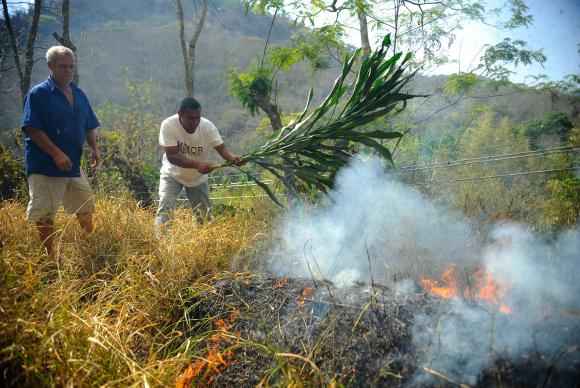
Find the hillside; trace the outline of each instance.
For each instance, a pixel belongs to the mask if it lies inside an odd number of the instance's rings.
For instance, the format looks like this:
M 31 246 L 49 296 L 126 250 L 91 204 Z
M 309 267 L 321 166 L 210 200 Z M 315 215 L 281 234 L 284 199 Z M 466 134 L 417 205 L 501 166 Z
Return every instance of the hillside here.
M 84 0 L 75 2 L 72 11 L 73 39 L 79 48 L 79 68 L 82 86 L 90 97 L 95 108 L 108 103 L 125 106 L 135 106 L 134 101 L 130 101 L 128 83 L 137 88 L 135 93 L 147 103 L 139 105 L 160 120 L 174 112 L 177 103 L 183 94 L 183 67 L 174 7 L 160 0 L 92 2 Z M 227 73 L 230 68 L 244 69 L 261 56 L 271 20 L 269 16 L 260 16 L 245 12 L 239 2 L 232 0 L 212 1 L 205 29 L 200 38 L 197 51 L 196 94 L 204 108 L 205 115 L 217 124 L 225 138 L 236 145 L 259 125 L 260 117 L 252 117 L 228 91 Z M 429 138 L 437 138 L 464 126 L 475 106 L 486 105 L 517 123 L 540 119 L 547 113 L 555 111 L 568 115 L 572 121 L 577 120 L 579 113 L 577 102 L 572 98 L 548 91 L 539 91 L 515 85 L 495 86 L 478 86 L 464 98 L 445 96 L 443 91 L 447 76 L 429 77 L 418 75 L 412 87 L 414 92 L 432 96 L 411 102 L 403 118 L 416 134 L 427 134 Z M 306 64 L 299 64 L 288 73 L 283 73 L 279 76 L 277 101 L 284 114 L 300 110 L 310 87 L 315 89 L 315 101 L 323 96 L 338 72 L 338 66 L 315 72 Z M 0 129 L 17 128 L 20 109 L 17 96 L 16 77 L 3 78 L 3 89 L 8 91 L 0 95 Z M 37 54 L 39 60 L 34 68 L 33 83 L 46 78 L 46 68 L 42 59 L 44 48 L 54 43 L 51 33 L 61 28 L 55 20 L 47 19 L 41 27 L 41 37 Z M 296 28 L 289 19 L 277 18 L 271 37 L 271 46 L 287 44 Z M 185 16 L 190 31 L 192 8 L 185 2 Z
M 77 1 L 72 11 L 73 39 L 79 48 L 79 61 L 80 83 L 89 96 L 94 106 L 98 107 L 107 102 L 124 105 L 130 104 L 126 82 L 130 81 L 138 85 L 147 81 L 152 88 L 152 97 L 148 109 L 160 118 L 173 113 L 184 92 L 183 81 L 183 61 L 178 39 L 178 29 L 174 7 L 158 1 L 144 2 L 151 7 L 146 15 L 139 13 L 144 9 L 141 1 L 131 1 L 98 3 Z M 258 59 L 264 48 L 264 41 L 271 23 L 271 17 L 246 14 L 242 7 L 234 2 L 215 2 L 209 13 L 207 22 L 199 42 L 197 51 L 196 94 L 203 106 L 205 115 L 216 123 L 225 136 L 257 127 L 259 119 L 253 118 L 228 94 L 227 71 L 231 68 L 243 69 Z M 300 109 L 310 86 L 320 91 L 328 87 L 337 70 L 331 69 L 313 74 L 307 65 L 298 65 L 289 75 L 280 77 L 278 102 L 286 112 Z M 10 128 L 18 125 L 20 108 L 18 103 L 16 79 L 13 75 L 4 87 L 11 83 L 11 91 L 0 95 L 0 102 L 3 107 L 0 117 L 0 128 Z M 43 80 L 47 73 L 42 57 L 45 48 L 55 43 L 50 33 L 61 28 L 53 23 L 51 28 L 44 26 L 37 53 L 39 59 L 34 69 L 33 83 Z M 279 17 L 272 31 L 271 44 L 276 45 L 289 40 L 293 31 L 289 21 Z M 185 7 L 187 27 L 191 29 L 191 10 Z

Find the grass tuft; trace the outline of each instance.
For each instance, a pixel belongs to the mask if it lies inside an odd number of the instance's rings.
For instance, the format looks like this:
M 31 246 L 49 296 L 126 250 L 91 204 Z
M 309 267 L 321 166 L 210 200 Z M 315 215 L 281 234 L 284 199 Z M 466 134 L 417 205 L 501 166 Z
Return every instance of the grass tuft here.
M 62 214 L 57 215 L 55 243 L 56 260 L 43 255 L 36 231 L 25 219 L 25 205 L 15 202 L 0 202 L 0 366 L 3 372 L 0 378 L 1 386 L 172 386 L 196 353 L 203 354 L 204 348 L 193 343 L 186 351 L 179 351 L 179 346 L 187 341 L 176 323 L 183 319 L 182 291 L 192 286 L 203 287 L 203 279 L 211 280 L 218 273 L 232 269 L 232 258 L 242 262 L 251 255 L 256 238 L 268 232 L 272 218 L 270 202 L 250 203 L 233 215 L 217 216 L 210 224 L 196 225 L 190 211 L 178 209 L 167 235 L 159 240 L 154 236 L 153 211 L 139 208 L 136 202 L 128 197 L 98 199 L 95 217 L 95 231 L 89 236 L 84 236 L 74 217 Z

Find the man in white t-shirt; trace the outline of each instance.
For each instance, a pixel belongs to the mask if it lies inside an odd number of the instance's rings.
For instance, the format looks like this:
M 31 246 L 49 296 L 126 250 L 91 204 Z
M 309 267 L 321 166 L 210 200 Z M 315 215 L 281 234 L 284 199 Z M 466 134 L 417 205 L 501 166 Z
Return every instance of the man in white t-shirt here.
M 190 96 L 181 101 L 178 113 L 164 120 L 161 125 L 159 137 L 159 143 L 164 152 L 160 174 L 159 195 L 160 199 L 155 222 L 158 228 L 169 220 L 170 214 L 175 207 L 176 200 L 184 187 L 193 210 L 197 214 L 198 221 L 202 222 L 205 217 L 209 216 L 210 206 L 207 174 L 212 171 L 213 167 L 209 160 L 210 150 L 215 149 L 223 159 L 237 164 L 241 164 L 239 157 L 233 154 L 226 148 L 216 127 L 212 122 L 201 116 L 201 107 L 198 101 Z

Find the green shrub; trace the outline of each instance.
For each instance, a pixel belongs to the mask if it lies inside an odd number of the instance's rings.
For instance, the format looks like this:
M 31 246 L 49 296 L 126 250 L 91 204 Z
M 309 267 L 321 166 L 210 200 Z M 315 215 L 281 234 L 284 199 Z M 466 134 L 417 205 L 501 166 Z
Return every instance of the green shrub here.
M 25 182 L 26 182 L 25 172 L 22 163 L 16 159 L 10 151 L 0 144 L 0 200 L 4 201 L 5 200 L 19 198 L 23 197 L 26 190 Z

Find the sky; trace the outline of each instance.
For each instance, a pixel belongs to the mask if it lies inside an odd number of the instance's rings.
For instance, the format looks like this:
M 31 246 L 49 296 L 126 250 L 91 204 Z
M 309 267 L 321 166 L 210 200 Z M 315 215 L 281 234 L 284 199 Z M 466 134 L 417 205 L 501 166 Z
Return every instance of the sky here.
M 509 31 L 501 30 L 475 22 L 466 23 L 462 31 L 458 31 L 456 41 L 447 51 L 449 58 L 455 62 L 433 69 L 429 73 L 438 74 L 447 74 L 457 72 L 459 68 L 463 71 L 468 71 L 477 65 L 485 44 L 497 44 L 507 37 L 526 41 L 529 48 L 534 50 L 542 49 L 547 58 L 543 68 L 539 65 L 515 68 L 512 80 L 518 82 L 525 82 L 530 75 L 546 74 L 551 80 L 559 80 L 569 74 L 580 74 L 580 7 L 580 0 L 525 0 L 534 19 L 533 23 L 530 27 Z M 360 45 L 360 39 L 357 31 L 352 30 L 348 41 L 355 45 Z M 487 8 L 493 8 L 503 3 L 503 0 L 487 0 Z
M 547 74 L 551 80 L 558 80 L 569 74 L 580 74 L 580 6 L 580 0 L 527 0 L 526 2 L 534 19 L 533 25 L 528 28 L 509 31 L 501 31 L 479 24 L 471 23 L 466 26 L 463 33 L 459 33 L 457 42 L 452 49 L 452 57 L 461 58 L 462 69 L 478 59 L 483 45 L 497 43 L 508 37 L 512 39 L 520 39 L 528 42 L 528 46 L 533 49 L 538 49 L 542 48 L 547 58 L 543 68 L 538 65 L 517 68 L 513 79 L 522 83 L 528 75 Z M 439 70 L 443 73 L 457 71 L 457 65 L 450 65 Z

